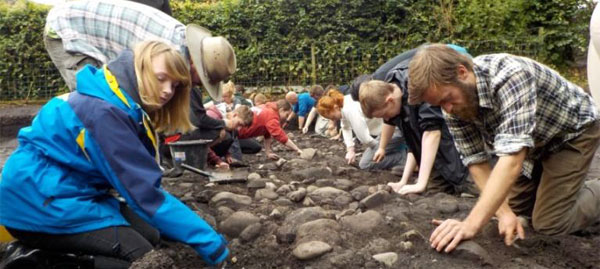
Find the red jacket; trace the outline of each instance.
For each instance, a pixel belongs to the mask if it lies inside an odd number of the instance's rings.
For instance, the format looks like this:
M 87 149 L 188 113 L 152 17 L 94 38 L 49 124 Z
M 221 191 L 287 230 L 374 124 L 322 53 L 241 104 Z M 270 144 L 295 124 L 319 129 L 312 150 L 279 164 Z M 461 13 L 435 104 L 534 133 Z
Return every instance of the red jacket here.
M 238 133 L 238 137 L 241 139 L 253 137 L 263 136 L 266 138 L 272 137 L 279 142 L 283 144 L 287 143 L 288 139 L 287 135 L 281 128 L 279 115 L 276 103 L 274 102 L 270 102 L 257 107 L 253 107 L 252 109 L 254 113 L 254 118 L 251 126 L 241 128 Z

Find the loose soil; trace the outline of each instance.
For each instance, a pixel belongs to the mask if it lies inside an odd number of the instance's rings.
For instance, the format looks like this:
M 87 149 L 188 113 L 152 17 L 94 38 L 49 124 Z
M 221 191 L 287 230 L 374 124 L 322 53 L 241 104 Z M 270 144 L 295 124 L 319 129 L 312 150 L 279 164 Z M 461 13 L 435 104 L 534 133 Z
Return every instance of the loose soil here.
M 304 135 L 293 132 L 292 139 L 302 148 L 315 148 L 317 152 L 313 159 L 308 161 L 300 160 L 296 154 L 286 150 L 278 143 L 274 148 L 277 154 L 288 161 L 280 164 L 266 159 L 264 153 L 244 156 L 249 172 L 258 173 L 266 188 L 277 190 L 277 197 L 261 198 L 256 184 L 237 183 L 216 185 L 209 183 L 206 177 L 187 172 L 180 178 L 163 178 L 163 187 L 179 198 L 218 230 L 222 231 L 224 222 L 235 212 L 244 211 L 258 218 L 259 228 L 252 236 L 243 236 L 247 229 L 238 236 L 227 236 L 231 255 L 226 264 L 225 268 L 387 268 L 385 264 L 374 259 L 373 255 L 392 252 L 397 256 L 397 261 L 391 263 L 391 268 L 476 268 L 484 267 L 501 268 L 600 268 L 600 223 L 595 225 L 578 234 L 552 237 L 536 234 L 530 227 L 526 228 L 526 239 L 517 241 L 514 247 L 506 247 L 497 231 L 496 221 L 492 220 L 473 241 L 476 247 L 464 245 L 468 249 L 447 254 L 439 253 L 429 247 L 428 238 L 434 228 L 431 219 L 464 218 L 475 203 L 476 198 L 458 194 L 431 193 L 403 196 L 392 194 L 387 195 L 385 184 L 400 179 L 386 171 L 362 171 L 346 164 L 343 158 L 345 151 L 343 143 L 316 136 Z M 201 268 L 208 267 L 191 248 L 179 243 L 164 241 L 158 248 L 135 263 L 131 268 Z M 331 250 L 312 258 L 300 261 L 293 253 L 294 249 L 307 239 L 324 241 L 331 246 Z M 325 226 L 328 233 L 315 231 L 321 238 L 316 239 L 296 231 L 300 225 L 318 219 L 329 219 L 336 225 Z M 222 191 L 251 197 L 251 204 L 220 205 L 210 201 Z M 317 189 L 333 189 L 344 191 L 352 198 L 347 201 L 333 197 L 321 199 L 310 194 Z M 0 140 L 0 167 L 16 145 L 15 139 Z M 347 220 L 369 213 L 382 219 L 373 226 L 369 226 L 370 220 L 352 224 Z M 308 189 L 307 197 L 295 202 L 286 198 L 286 192 L 302 188 Z M 588 178 L 600 178 L 600 154 L 596 153 Z M 322 212 L 319 216 L 297 217 L 302 208 L 309 208 L 315 212 Z M 360 203 L 365 195 L 381 194 L 383 198 Z M 331 171 L 318 174 L 305 171 L 319 167 L 328 168 L 321 171 Z M 357 231 L 356 225 L 366 225 L 369 229 Z M 291 232 L 285 232 L 287 227 L 293 227 Z

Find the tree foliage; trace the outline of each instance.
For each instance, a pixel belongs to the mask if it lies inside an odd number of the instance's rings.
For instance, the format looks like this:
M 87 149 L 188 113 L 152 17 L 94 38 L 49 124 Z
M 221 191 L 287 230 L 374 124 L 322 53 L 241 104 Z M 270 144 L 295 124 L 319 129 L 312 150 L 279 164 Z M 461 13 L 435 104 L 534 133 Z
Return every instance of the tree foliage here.
M 171 5 L 176 18 L 183 23 L 196 23 L 209 29 L 216 35 L 225 36 L 235 48 L 238 62 L 238 71 L 233 79 L 246 85 L 306 85 L 312 82 L 311 47 L 315 50 L 316 62 L 315 71 L 318 83 L 346 83 L 356 75 L 373 71 L 380 65 L 397 54 L 427 42 L 454 43 L 466 47 L 473 55 L 495 52 L 506 52 L 530 56 L 553 66 L 565 66 L 586 54 L 589 21 L 593 5 L 590 0 L 396 0 L 316 0 L 304 1 L 282 0 L 233 0 L 211 1 L 171 0 Z M 43 47 L 42 35 L 47 8 L 19 0 L 16 4 L 0 4 L 0 55 L 4 61 L 0 68 L 0 98 L 5 98 L 7 89 L 16 90 L 24 85 L 11 86 L 7 83 L 24 76 L 45 76 L 39 71 L 53 67 Z M 42 86 L 36 84 L 34 89 L 19 90 L 17 97 L 22 98 L 40 91 Z M 50 72 L 46 86 L 58 88 L 57 72 Z

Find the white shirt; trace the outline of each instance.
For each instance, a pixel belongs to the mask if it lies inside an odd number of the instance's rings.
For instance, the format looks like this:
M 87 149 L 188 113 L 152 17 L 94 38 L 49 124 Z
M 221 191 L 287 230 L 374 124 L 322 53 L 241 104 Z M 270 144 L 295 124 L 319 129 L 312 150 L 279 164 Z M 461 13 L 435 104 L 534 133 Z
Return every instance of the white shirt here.
M 371 136 L 379 136 L 381 132 L 383 121 L 381 118 L 372 118 L 370 119 L 366 118 L 362 111 L 359 101 L 354 101 L 350 95 L 346 95 L 344 98 L 344 104 L 340 114 L 342 114 L 341 123 L 342 133 L 346 147 L 352 147 L 354 144 L 352 132 L 354 132 L 361 143 L 369 147 L 375 147 L 379 143 Z

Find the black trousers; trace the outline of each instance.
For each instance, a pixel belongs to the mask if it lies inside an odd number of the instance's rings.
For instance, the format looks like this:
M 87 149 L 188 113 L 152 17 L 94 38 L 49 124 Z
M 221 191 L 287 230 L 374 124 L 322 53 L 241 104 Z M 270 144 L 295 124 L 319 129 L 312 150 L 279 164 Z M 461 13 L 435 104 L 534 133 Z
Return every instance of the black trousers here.
M 52 234 L 33 232 L 18 230 L 6 227 L 10 234 L 24 244 L 29 247 L 67 253 L 93 255 L 95 268 L 128 268 L 133 261 L 141 257 L 159 243 L 160 235 L 158 231 L 142 219 L 125 204 L 121 204 L 121 213 L 132 226 L 117 226 L 105 228 L 88 232 L 73 234 Z

